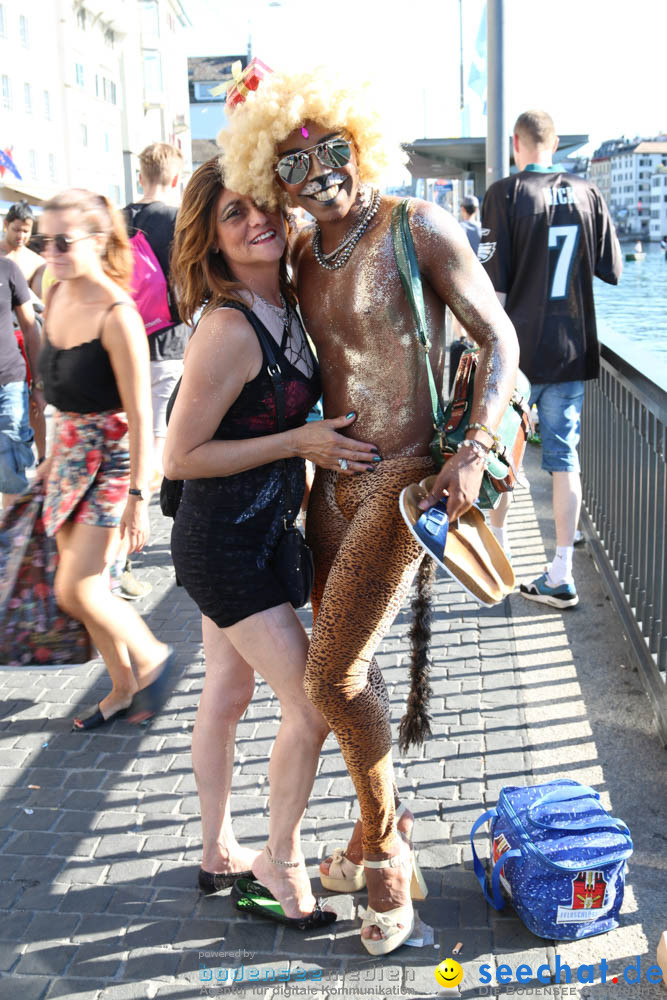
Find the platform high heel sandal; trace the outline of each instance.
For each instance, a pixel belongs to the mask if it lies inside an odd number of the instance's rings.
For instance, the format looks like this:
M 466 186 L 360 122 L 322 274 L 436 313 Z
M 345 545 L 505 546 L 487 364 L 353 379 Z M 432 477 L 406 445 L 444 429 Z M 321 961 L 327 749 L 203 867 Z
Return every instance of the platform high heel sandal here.
M 412 901 L 403 905 L 384 912 L 377 912 L 370 906 L 362 912 L 362 931 L 369 927 L 378 927 L 383 935 L 381 939 L 376 939 L 361 937 L 362 944 L 371 955 L 379 956 L 388 954 L 404 944 L 412 934 L 414 926 L 414 912 Z M 402 839 L 400 854 L 377 862 L 364 859 L 365 867 L 371 869 L 382 869 L 410 865 L 412 870 L 411 891 L 412 898 L 424 898 L 425 895 L 413 896 L 413 886 L 424 882 L 413 852 L 409 847 L 406 841 Z
M 325 889 L 336 892 L 347 893 L 359 891 L 366 886 L 366 877 L 363 864 L 356 864 L 349 859 L 341 848 L 336 848 L 330 858 L 330 866 L 328 875 L 320 872 L 320 882 Z M 427 886 L 417 865 L 417 876 L 413 869 L 413 876 L 411 884 L 411 895 L 413 899 L 425 899 L 428 892 Z M 407 810 L 406 806 L 399 802 L 396 807 L 396 823 Z M 412 843 L 404 834 L 399 831 L 400 835 L 412 850 Z

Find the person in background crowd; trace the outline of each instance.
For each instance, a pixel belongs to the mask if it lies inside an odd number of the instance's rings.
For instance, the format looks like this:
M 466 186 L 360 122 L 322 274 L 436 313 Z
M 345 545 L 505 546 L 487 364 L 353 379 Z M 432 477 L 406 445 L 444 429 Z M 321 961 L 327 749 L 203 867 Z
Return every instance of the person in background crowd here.
M 292 256 L 301 312 L 321 364 L 325 416 L 351 410 L 359 416 L 345 431 L 352 449 L 357 439 L 370 440 L 377 449 L 374 470 L 347 477 L 350 463 L 342 457 L 337 468 L 317 469 L 307 515 L 307 535 L 314 552 L 316 577 L 312 600 L 315 618 L 305 678 L 306 692 L 331 725 L 358 793 L 362 822 L 341 858 L 329 858 L 320 866 L 329 888 L 367 885 L 369 904 L 362 923 L 361 942 L 372 955 L 388 954 L 407 940 L 415 923 L 410 887 L 420 881 L 413 850 L 397 831 L 388 694 L 374 653 L 405 599 L 425 553 L 404 524 L 398 505 L 400 490 L 434 471 L 429 445 L 434 433 L 423 351 L 395 261 L 391 231 L 392 213 L 399 200 L 372 187 L 387 162 L 380 123 L 365 94 L 343 86 L 321 69 L 314 73 L 273 73 L 230 114 L 228 128 L 219 135 L 230 185 L 263 204 L 275 207 L 288 201 L 314 215 L 315 225 L 298 233 Z M 467 441 L 438 474 L 423 505 L 430 508 L 448 494 L 448 513 L 454 519 L 477 499 L 492 435 L 513 390 L 518 352 L 515 335 L 460 227 L 438 205 L 412 200 L 408 215 L 424 287 L 434 378 L 441 384 L 444 366 L 444 311 L 447 304 L 480 346 L 480 363 Z M 423 881 L 414 894 L 423 897 Z
M 479 220 L 479 200 L 475 195 L 464 197 L 461 202 L 460 209 L 461 218 L 460 223 L 476 256 L 478 252 L 481 236 L 481 226 Z M 451 392 L 461 354 L 474 347 L 474 343 L 467 338 L 466 332 L 456 317 L 452 313 L 451 324 L 451 330 L 453 339 L 449 353 L 449 391 Z
M 353 423 L 354 415 L 306 424 L 308 412 L 320 395 L 320 376 L 296 309 L 296 297 L 286 269 L 286 225 L 282 212 L 265 210 L 226 187 L 218 158 L 201 165 L 189 181 L 177 221 L 172 266 L 181 314 L 188 323 L 204 308 L 186 352 L 183 380 L 171 413 L 164 457 L 167 477 L 186 480 L 172 531 L 172 555 L 178 579 L 201 609 L 206 676 L 193 734 L 192 756 L 202 815 L 203 855 L 198 885 L 207 893 L 229 885 L 247 869 L 278 898 L 286 917 L 316 926 L 330 919 L 316 908 L 300 847 L 299 830 L 328 726 L 303 692 L 303 679 L 308 643 L 306 633 L 288 600 L 284 582 L 271 561 L 282 534 L 286 503 L 284 479 L 288 481 L 293 509 L 298 509 L 304 491 L 305 458 L 334 469 L 344 456 L 354 471 L 369 467 L 370 445 L 352 443 L 337 431 Z M 253 694 L 255 670 L 268 682 L 280 701 L 282 722 L 271 753 L 269 840 L 261 855 L 238 844 L 233 832 L 229 804 L 236 727 Z M 278 433 L 277 401 L 268 371 L 269 359 L 256 332 L 259 323 L 282 371 L 286 431 Z
M 169 260 L 180 196 L 180 185 L 183 157 L 179 149 L 169 143 L 157 142 L 146 147 L 139 155 L 140 169 L 139 181 L 143 191 L 141 199 L 126 206 L 123 211 L 128 233 L 131 237 L 139 230 L 143 233 L 151 248 L 169 286 L 170 272 Z M 162 455 L 166 433 L 166 407 L 174 387 L 182 374 L 184 349 L 190 334 L 190 328 L 181 322 L 170 291 L 171 321 L 167 325 L 147 330 L 150 359 L 151 389 L 153 412 L 153 466 L 150 485 L 150 493 L 158 489 L 162 478 Z M 123 599 L 132 600 L 143 597 L 151 591 L 151 584 L 137 578 L 122 546 L 112 569 L 112 584 Z
M 519 589 L 525 598 L 559 608 L 575 607 L 579 600 L 573 576 L 573 551 L 581 502 L 580 466 L 577 452 L 585 382 L 599 376 L 599 356 L 593 290 L 594 275 L 615 286 L 622 272 L 622 255 L 606 202 L 594 183 L 566 172 L 552 160 L 558 144 L 553 121 L 545 111 L 535 110 L 521 113 L 513 129 L 514 159 L 519 172 L 492 184 L 484 197 L 482 219 L 491 251 L 484 264 L 498 295 L 517 331 L 520 347 L 520 366 L 533 385 L 529 405 L 537 404 L 542 445 L 542 467 L 552 475 L 556 552 L 545 573 Z M 490 513 L 490 524 L 502 547 L 508 549 L 505 524 L 511 494 L 504 494 L 497 508 Z
M 109 591 L 108 570 L 121 538 L 127 535 L 129 551 L 141 550 L 150 535 L 147 509 L 151 462 L 151 414 L 148 352 L 144 327 L 127 290 L 133 264 L 123 219 L 104 197 L 78 188 L 62 192 L 47 203 L 41 221 L 47 258 L 56 279 L 47 296 L 44 329 L 44 343 L 39 363 L 46 399 L 57 409 L 52 452 L 38 472 L 45 480 L 44 523 L 47 534 L 56 537 L 59 559 L 54 588 L 58 605 L 84 623 L 105 662 L 113 689 L 90 713 L 74 718 L 74 730 L 91 731 L 123 715 L 137 722 L 157 712 L 167 694 L 167 685 L 175 657 L 168 647 L 157 639 L 134 610 Z
M 42 298 L 41 280 L 47 263 L 42 256 L 28 247 L 31 238 L 34 222 L 34 215 L 30 206 L 25 200 L 10 206 L 4 221 L 3 237 L 0 241 L 0 255 L 9 257 L 18 265 L 26 280 L 31 290 L 38 299 Z
M 463 197 L 460 206 L 460 212 L 461 216 L 460 225 L 464 230 L 475 255 L 477 256 L 481 239 L 481 224 L 479 218 L 479 200 L 475 195 Z
M 31 207 L 25 200 L 10 206 L 4 221 L 4 229 L 3 238 L 0 242 L 0 256 L 5 256 L 14 261 L 22 272 L 30 289 L 33 299 L 33 307 L 40 309 L 43 296 L 42 283 L 46 266 L 44 258 L 28 246 L 33 231 L 34 217 Z M 43 408 L 30 401 L 30 425 L 33 431 L 38 461 L 43 461 L 46 449 L 46 423 Z M 15 328 L 15 335 L 26 362 L 28 384 L 32 382 L 32 372 L 18 316 Z
M 26 470 L 34 465 L 33 438 L 29 417 L 30 407 L 43 414 L 44 400 L 41 381 L 35 378 L 40 346 L 40 333 L 35 317 L 26 280 L 15 262 L 6 256 L 0 258 L 0 489 L 3 507 L 9 507 L 28 486 Z M 19 323 L 34 379 L 29 387 L 26 375 L 26 363 L 14 333 L 13 314 Z

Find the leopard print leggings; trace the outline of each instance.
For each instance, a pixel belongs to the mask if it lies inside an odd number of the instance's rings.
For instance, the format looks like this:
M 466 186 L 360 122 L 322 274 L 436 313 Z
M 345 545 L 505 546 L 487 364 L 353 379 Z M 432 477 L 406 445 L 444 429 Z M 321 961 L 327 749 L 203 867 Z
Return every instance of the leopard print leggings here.
M 374 653 L 401 608 L 424 553 L 405 526 L 397 502 L 402 488 L 434 472 L 432 460 L 423 456 L 382 461 L 374 471 L 348 478 L 330 470 L 317 469 L 308 507 L 307 539 L 314 552 L 316 573 L 312 597 L 314 623 L 305 676 L 306 692 L 333 729 L 356 790 L 363 824 L 363 845 L 365 854 L 384 853 L 392 846 L 394 826 L 394 804 L 389 697 Z

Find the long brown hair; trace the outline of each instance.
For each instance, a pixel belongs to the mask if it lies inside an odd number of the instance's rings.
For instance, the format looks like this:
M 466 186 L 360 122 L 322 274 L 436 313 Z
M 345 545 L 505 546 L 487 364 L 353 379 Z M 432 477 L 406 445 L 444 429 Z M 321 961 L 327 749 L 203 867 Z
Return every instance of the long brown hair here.
M 216 203 L 225 186 L 221 162 L 216 156 L 203 164 L 194 172 L 187 185 L 177 217 L 170 264 L 170 279 L 176 294 L 179 313 L 184 322 L 191 324 L 200 307 L 216 308 L 228 301 L 237 301 L 244 305 L 249 304 L 241 292 L 250 290 L 235 277 L 223 255 L 216 248 Z M 279 281 L 282 294 L 292 305 L 296 304 L 296 292 L 287 274 L 286 253 L 280 260 Z
M 101 257 L 101 264 L 106 275 L 125 290 L 129 290 L 133 267 L 132 253 L 125 225 L 121 214 L 109 201 L 105 196 L 97 194 L 85 189 L 70 188 L 61 192 L 48 201 L 44 207 L 44 212 L 75 210 L 81 215 L 81 227 L 89 233 L 100 233 L 107 237 L 106 245 Z

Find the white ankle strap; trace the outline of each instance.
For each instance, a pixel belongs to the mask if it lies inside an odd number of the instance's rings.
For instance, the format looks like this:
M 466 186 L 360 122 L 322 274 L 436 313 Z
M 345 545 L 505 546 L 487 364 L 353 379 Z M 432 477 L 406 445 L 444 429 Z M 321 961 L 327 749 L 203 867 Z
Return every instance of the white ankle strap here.
M 383 869 L 399 867 L 406 863 L 402 852 L 398 854 L 379 861 L 373 861 L 363 858 L 363 866 L 370 869 Z

